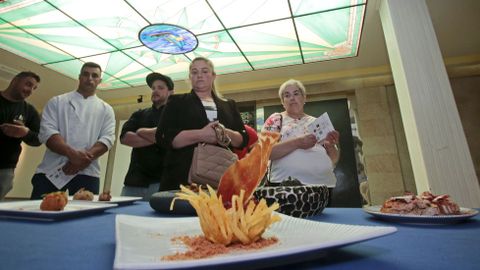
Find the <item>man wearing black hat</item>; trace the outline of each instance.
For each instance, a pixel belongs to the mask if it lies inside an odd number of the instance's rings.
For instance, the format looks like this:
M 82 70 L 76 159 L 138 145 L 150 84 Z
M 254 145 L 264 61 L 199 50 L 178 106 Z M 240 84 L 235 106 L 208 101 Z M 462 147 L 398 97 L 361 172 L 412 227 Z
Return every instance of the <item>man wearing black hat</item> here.
M 146 82 L 152 90 L 151 99 L 153 105 L 149 108 L 141 109 L 133 113 L 126 123 L 124 123 L 121 133 L 120 138 L 121 143 L 132 147 L 130 166 L 126 175 L 121 195 L 126 196 L 136 196 L 143 197 L 144 200 L 149 200 L 151 195 L 159 190 L 159 184 L 162 173 L 163 158 L 166 151 L 159 147 L 155 142 L 155 132 L 159 122 L 161 113 L 168 98 L 174 91 L 174 83 L 170 77 L 155 72 L 149 74 L 146 78 Z

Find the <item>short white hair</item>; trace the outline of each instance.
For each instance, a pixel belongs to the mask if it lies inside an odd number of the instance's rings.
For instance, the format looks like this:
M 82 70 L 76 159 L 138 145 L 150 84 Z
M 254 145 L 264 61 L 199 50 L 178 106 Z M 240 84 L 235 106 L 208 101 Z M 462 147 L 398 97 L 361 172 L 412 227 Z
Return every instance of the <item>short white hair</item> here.
M 301 91 L 303 96 L 306 97 L 306 90 L 304 85 L 300 81 L 293 79 L 289 79 L 280 86 L 278 93 L 280 100 L 283 100 L 283 95 L 287 86 L 294 85 L 298 87 Z

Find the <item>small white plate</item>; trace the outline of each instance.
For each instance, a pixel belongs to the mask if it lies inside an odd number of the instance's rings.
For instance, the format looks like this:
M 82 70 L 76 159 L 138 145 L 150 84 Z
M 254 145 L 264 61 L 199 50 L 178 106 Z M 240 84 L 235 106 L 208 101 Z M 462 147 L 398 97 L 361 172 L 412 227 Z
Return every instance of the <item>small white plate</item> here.
M 198 217 L 157 218 L 122 215 L 116 215 L 116 248 L 114 264 L 114 269 L 176 269 L 180 268 L 189 269 L 198 267 L 209 268 L 221 265 L 228 265 L 258 263 L 265 267 L 291 263 L 305 259 L 301 254 L 310 254 L 327 249 L 343 246 L 387 235 L 393 233 L 398 229 L 394 227 L 372 226 L 362 226 L 326 223 L 296 218 L 280 214 L 282 220 L 274 225 L 265 233 L 265 237 L 276 236 L 279 241 L 274 245 L 258 250 L 233 251 L 230 253 L 202 259 L 178 261 L 165 261 L 161 259 L 163 256 L 186 251 L 186 247 L 181 244 L 171 242 L 172 238 L 178 236 L 194 236 L 203 234 L 200 228 Z
M 131 204 L 136 201 L 142 200 L 144 198 L 140 197 L 120 196 L 112 196 L 111 200 L 109 201 L 98 201 L 99 195 L 94 195 L 94 197 L 93 201 L 86 201 L 87 202 L 101 203 L 108 204 L 113 204 L 122 205 Z M 73 196 L 69 196 L 69 201 L 76 201 L 76 202 L 80 201 L 84 201 L 86 200 L 73 200 Z
M 429 224 L 448 224 L 461 222 L 473 217 L 478 214 L 478 210 L 467 208 L 460 208 L 461 214 L 457 215 L 424 216 L 416 215 L 396 214 L 384 213 L 380 212 L 381 206 L 377 205 L 375 206 L 369 206 L 362 208 L 366 213 L 370 214 L 375 217 L 389 221 L 396 222 L 408 223 Z
M 68 203 L 62 211 L 44 211 L 40 210 L 40 205 L 43 200 L 32 200 L 28 201 L 24 201 L 6 202 L 0 203 L 0 216 L 12 218 L 43 220 L 49 221 L 79 217 L 90 214 L 102 212 L 106 209 L 116 207 L 116 204 L 103 204 L 81 201 L 69 201 Z

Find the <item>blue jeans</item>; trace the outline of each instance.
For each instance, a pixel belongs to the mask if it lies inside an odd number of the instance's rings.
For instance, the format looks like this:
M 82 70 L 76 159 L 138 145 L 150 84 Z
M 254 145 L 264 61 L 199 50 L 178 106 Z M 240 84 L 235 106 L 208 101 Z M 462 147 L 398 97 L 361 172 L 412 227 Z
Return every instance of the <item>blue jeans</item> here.
M 121 194 L 123 196 L 125 196 L 142 197 L 144 201 L 149 201 L 152 194 L 153 194 L 159 191 L 160 184 L 158 183 L 152 183 L 147 187 L 123 186 Z
M 95 194 L 99 194 L 99 183 L 100 181 L 98 177 L 96 177 L 85 175 L 77 175 L 60 190 L 64 191 L 68 189 L 69 195 L 72 195 L 82 188 L 86 190 L 90 191 Z M 57 191 L 60 191 L 50 181 L 43 173 L 38 173 L 33 176 L 31 181 L 33 186 L 32 194 L 30 199 L 41 199 L 42 195 Z

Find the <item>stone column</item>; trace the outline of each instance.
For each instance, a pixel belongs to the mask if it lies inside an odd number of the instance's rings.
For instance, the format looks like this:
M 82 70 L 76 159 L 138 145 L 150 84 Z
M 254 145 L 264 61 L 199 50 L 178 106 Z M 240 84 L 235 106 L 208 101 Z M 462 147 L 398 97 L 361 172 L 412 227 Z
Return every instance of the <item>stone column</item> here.
M 384 200 L 392 196 L 397 196 L 402 194 L 406 191 L 402 174 L 401 164 L 397 149 L 395 129 L 392 120 L 391 106 L 388 100 L 387 89 L 384 87 L 372 87 L 370 88 L 362 88 L 356 90 L 356 96 L 358 116 L 358 127 L 363 143 L 364 163 L 367 176 L 369 189 L 369 193 L 372 205 L 382 204 Z
M 467 207 L 480 207 L 480 189 L 456 105 L 428 10 L 424 0 L 409 1 L 401 0 L 382 0 L 379 10 L 395 84 L 414 174 L 417 191 L 429 190 L 435 193 L 448 193 L 461 205 Z

